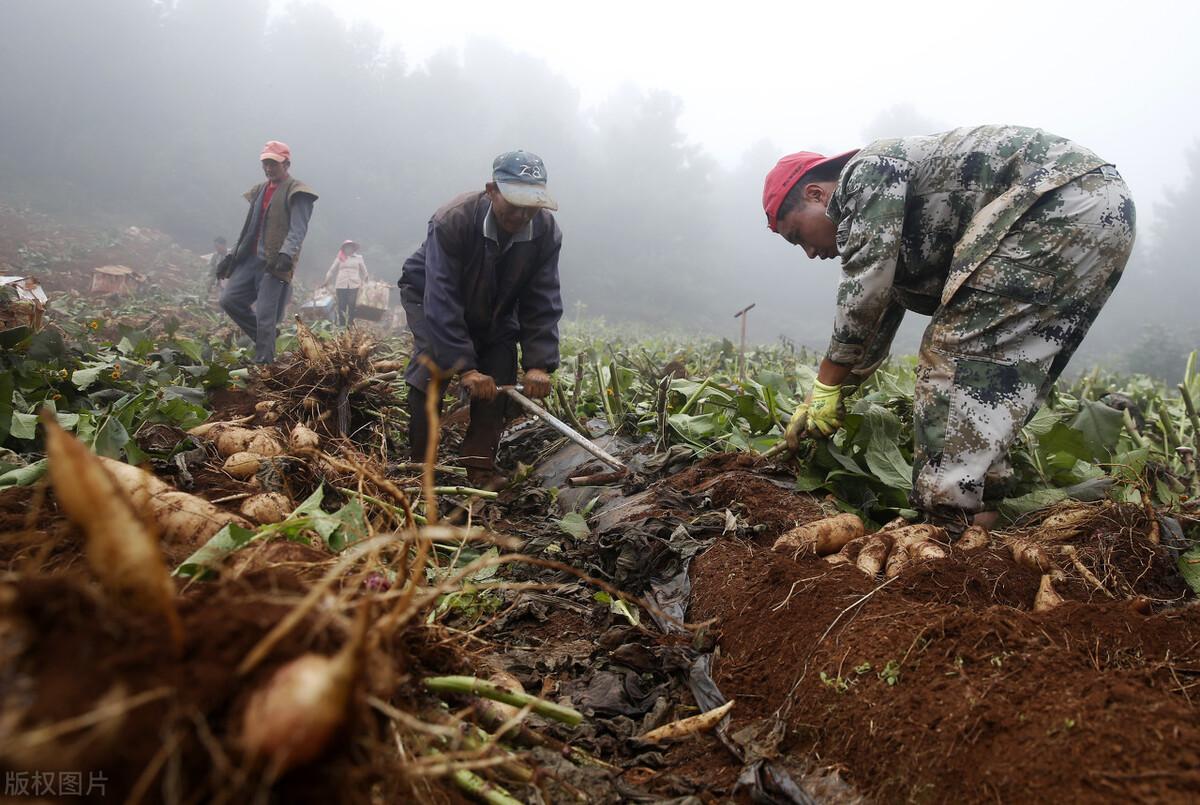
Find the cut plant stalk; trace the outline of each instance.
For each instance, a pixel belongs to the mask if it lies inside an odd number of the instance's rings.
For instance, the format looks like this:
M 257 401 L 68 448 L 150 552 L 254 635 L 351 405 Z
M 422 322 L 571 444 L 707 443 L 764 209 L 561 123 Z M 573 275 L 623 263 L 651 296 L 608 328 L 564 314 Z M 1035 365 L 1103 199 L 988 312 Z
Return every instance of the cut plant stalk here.
M 712 383 L 711 376 L 704 379 L 701 384 L 685 402 L 683 406 L 678 413 L 683 414 L 688 414 L 699 400 L 703 393 Z
M 452 777 L 456 785 L 465 792 L 481 799 L 491 805 L 524 805 L 521 801 L 515 798 L 503 788 L 466 769 L 458 769 L 453 772 Z
M 619 768 L 597 758 L 582 749 L 536 731 L 522 723 L 506 735 L 506 740 L 524 747 L 545 747 L 567 758 L 577 765 L 614 770 Z M 483 727 L 492 731 L 498 730 L 504 724 L 505 718 L 494 708 L 476 708 L 475 716 Z
M 609 381 L 612 392 L 613 404 L 613 410 L 618 424 L 614 427 L 614 432 L 618 429 L 621 423 L 623 423 L 625 410 L 619 378 L 618 366 L 614 357 L 609 367 Z
M 602 406 L 607 421 L 611 429 L 615 432 L 617 428 L 617 425 L 613 409 L 607 391 L 607 384 L 604 378 L 603 370 L 600 361 L 596 360 L 593 365 Z
M 570 726 L 576 726 L 582 722 L 583 718 L 582 714 L 572 708 L 554 703 L 528 694 L 518 693 L 505 690 L 490 682 L 469 676 L 428 677 L 423 681 L 427 689 L 437 693 L 449 693 L 465 695 L 474 695 L 519 707 L 530 706 L 533 712 L 544 717 L 564 723 Z
M 1197 454 L 1200 454 L 1200 416 L 1198 416 L 1197 411 L 1187 385 L 1182 383 L 1177 386 L 1182 397 L 1187 415 L 1192 427 L 1193 447 Z M 1195 352 L 1191 357 L 1195 358 Z
M 359 498 L 387 511 L 397 518 L 398 523 L 403 526 L 406 514 L 403 509 L 364 492 L 342 487 L 333 487 L 338 491 L 352 498 Z M 413 512 L 412 517 L 415 523 L 419 525 L 426 525 L 427 521 L 424 516 Z
M 463 486 L 433 486 L 432 491 L 438 495 L 454 495 L 473 496 L 488 499 L 495 499 L 499 496 L 498 492 Z M 424 491 L 422 487 L 408 487 L 403 490 L 405 493 L 410 494 L 420 493 Z
M 564 417 L 573 428 L 586 438 L 593 438 L 590 430 L 579 420 L 571 406 L 569 405 L 564 392 L 561 386 L 557 385 L 554 388 L 556 401 Z

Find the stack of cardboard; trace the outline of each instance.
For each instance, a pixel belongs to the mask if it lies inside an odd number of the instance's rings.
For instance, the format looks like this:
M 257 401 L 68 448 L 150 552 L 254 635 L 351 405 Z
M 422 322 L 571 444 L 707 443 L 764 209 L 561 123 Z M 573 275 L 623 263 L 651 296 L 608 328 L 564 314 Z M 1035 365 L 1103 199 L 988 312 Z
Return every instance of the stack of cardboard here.
M 136 286 L 145 280 L 145 276 L 126 266 L 120 265 L 110 265 L 94 268 L 91 293 L 100 295 L 119 294 L 126 294 L 132 292 Z
M 376 281 L 371 281 L 364 284 L 358 295 L 355 316 L 360 319 L 377 322 L 382 320 L 389 306 L 389 299 L 391 286 L 388 282 Z
M 0 276 L 0 331 L 21 327 L 26 327 L 35 332 L 42 328 L 44 312 L 48 301 L 48 297 L 38 281 L 31 277 L 9 276 Z

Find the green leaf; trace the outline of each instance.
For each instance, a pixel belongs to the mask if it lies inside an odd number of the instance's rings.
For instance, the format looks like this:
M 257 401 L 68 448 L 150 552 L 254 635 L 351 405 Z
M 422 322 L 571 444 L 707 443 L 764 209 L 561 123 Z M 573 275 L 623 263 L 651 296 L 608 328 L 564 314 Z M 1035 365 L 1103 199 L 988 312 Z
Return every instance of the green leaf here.
M 130 442 L 130 436 L 124 425 L 114 415 L 110 415 L 105 418 L 97 429 L 91 445 L 92 449 L 98 454 L 109 458 L 120 459 L 125 448 Z
M 804 492 L 811 492 L 823 487 L 826 481 L 824 477 L 814 472 L 807 468 L 804 468 L 797 474 L 795 487 L 797 491 Z
M 1039 437 L 1047 433 L 1056 424 L 1062 421 L 1063 417 L 1059 414 L 1054 412 L 1048 407 L 1041 407 L 1035 414 L 1028 423 L 1024 426 L 1024 430 L 1034 435 Z
M 499 564 L 488 564 L 471 574 L 468 580 L 477 583 L 487 581 L 495 577 L 499 569 Z M 480 555 L 479 559 L 496 559 L 499 555 L 499 551 L 497 547 L 493 546 Z
M 205 392 L 201 389 L 177 385 L 168 385 L 163 388 L 163 394 L 162 399 L 167 401 L 178 400 L 185 401 L 201 408 L 207 399 Z
M 1200 544 L 1197 544 L 1181 555 L 1177 561 L 1178 570 L 1185 581 L 1196 595 L 1200 595 Z
M 360 502 L 357 498 L 353 498 L 336 512 L 327 517 L 337 522 L 338 526 L 325 540 L 328 547 L 335 552 L 339 552 L 351 545 L 366 538 L 369 533 L 364 512 Z
M 580 540 L 586 540 L 591 536 L 591 532 L 584 516 L 577 512 L 572 512 L 557 521 L 559 528 L 566 533 Z
M 174 575 L 185 577 L 193 577 L 215 569 L 225 557 L 247 544 L 256 536 L 257 532 L 230 523 L 225 526 L 212 537 L 199 549 L 191 555 L 174 571 Z
M 717 423 L 713 414 L 691 415 L 679 413 L 670 415 L 668 419 L 670 426 L 685 438 L 698 439 L 711 438 L 717 431 Z
M 197 342 L 189 338 L 177 336 L 174 341 L 175 346 L 188 357 L 197 363 L 202 361 L 203 354 L 201 345 Z
M 0 475 L 0 488 L 6 488 L 12 486 L 29 486 L 41 479 L 48 467 L 46 459 L 42 459 L 29 465 L 11 470 Z
M 65 343 L 59 331 L 55 328 L 50 327 L 42 330 L 30 339 L 27 354 L 30 360 L 46 363 L 50 363 L 67 357 L 68 351 Z
M 180 397 L 168 398 L 164 397 L 164 401 L 157 407 L 157 414 L 181 428 L 186 430 L 202 423 L 208 418 L 209 412 L 203 407 Z
M 827 454 L 849 474 L 856 477 L 869 477 L 867 473 L 850 457 L 844 454 L 833 441 L 824 441 L 824 447 Z
M 1055 423 L 1038 441 L 1037 450 L 1047 468 L 1057 472 L 1071 469 L 1079 460 L 1091 462 L 1095 456 L 1088 446 L 1082 432 L 1061 423 Z
M 1051 506 L 1068 498 L 1065 491 L 1058 489 L 1049 488 L 1036 490 L 1020 497 L 1004 499 L 998 507 L 1002 516 L 1010 520 L 1015 520 L 1020 516 Z
M 1141 476 L 1150 457 L 1150 452 L 1148 448 L 1137 448 L 1114 455 L 1111 462 L 1114 466 L 1112 473 L 1132 481 Z
M 4 442 L 10 434 L 14 410 L 13 403 L 14 379 L 11 371 L 0 372 L 0 443 Z
M 736 409 L 738 413 L 750 426 L 754 433 L 764 433 L 776 424 L 767 410 L 764 410 L 763 406 L 758 399 L 752 396 L 743 394 L 736 397 Z
M 871 405 L 864 415 L 864 420 L 859 430 L 858 439 L 861 445 L 864 434 L 866 439 L 866 462 L 873 475 L 888 487 L 902 490 L 906 492 L 911 489 L 912 466 L 902 455 L 898 446 L 900 429 L 899 419 L 887 409 L 877 405 Z
M 207 371 L 203 376 L 202 382 L 205 388 L 222 388 L 228 385 L 231 378 L 231 372 L 227 367 L 215 364 L 208 367 Z
M 1102 403 L 1081 399 L 1079 412 L 1069 425 L 1081 433 L 1093 459 L 1101 459 L 1108 456 L 1115 450 L 1119 438 L 1124 429 L 1124 413 Z
M 323 486 L 317 486 L 319 487 L 292 512 L 292 517 L 309 514 L 315 512 L 321 511 L 320 505 L 323 501 L 324 493 Z
M 78 369 L 73 372 L 70 379 L 77 389 L 84 390 L 97 382 L 101 371 L 112 370 L 106 365 L 94 366 L 84 369 Z
M 38 419 L 37 415 L 17 412 L 12 414 L 10 426 L 10 434 L 12 438 L 23 440 L 32 440 L 36 438 L 36 430 Z
M 1180 496 L 1162 479 L 1160 478 L 1155 480 L 1155 495 L 1158 501 L 1166 505 L 1177 506 L 1180 502 Z
M 623 617 L 632 625 L 637 627 L 640 623 L 640 609 L 635 606 L 631 607 L 622 599 L 618 598 L 613 598 L 608 592 L 600 591 L 593 595 L 593 599 L 600 603 L 608 604 L 610 611 Z

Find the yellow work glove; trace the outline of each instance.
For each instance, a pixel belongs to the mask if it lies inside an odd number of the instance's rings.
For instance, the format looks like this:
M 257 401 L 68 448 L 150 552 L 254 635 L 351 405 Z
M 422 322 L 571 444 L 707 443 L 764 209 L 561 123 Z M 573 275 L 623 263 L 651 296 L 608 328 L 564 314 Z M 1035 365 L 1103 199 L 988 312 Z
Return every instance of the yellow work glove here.
M 785 436 L 788 446 L 793 450 L 798 449 L 800 440 L 807 436 L 829 438 L 841 425 L 840 385 L 827 385 L 815 380 L 813 389 L 804 403 L 797 407 L 789 423 Z

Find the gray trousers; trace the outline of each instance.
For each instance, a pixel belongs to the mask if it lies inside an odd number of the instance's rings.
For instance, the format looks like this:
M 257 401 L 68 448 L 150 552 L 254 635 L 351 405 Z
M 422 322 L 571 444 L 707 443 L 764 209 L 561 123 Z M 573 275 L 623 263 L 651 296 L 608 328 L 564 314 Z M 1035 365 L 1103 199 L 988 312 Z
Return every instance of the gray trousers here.
M 290 298 L 291 284 L 280 280 L 266 272 L 265 261 L 255 256 L 244 259 L 236 265 L 221 293 L 220 305 L 230 317 L 255 343 L 255 363 L 272 363 L 275 357 L 275 345 L 278 327 Z

